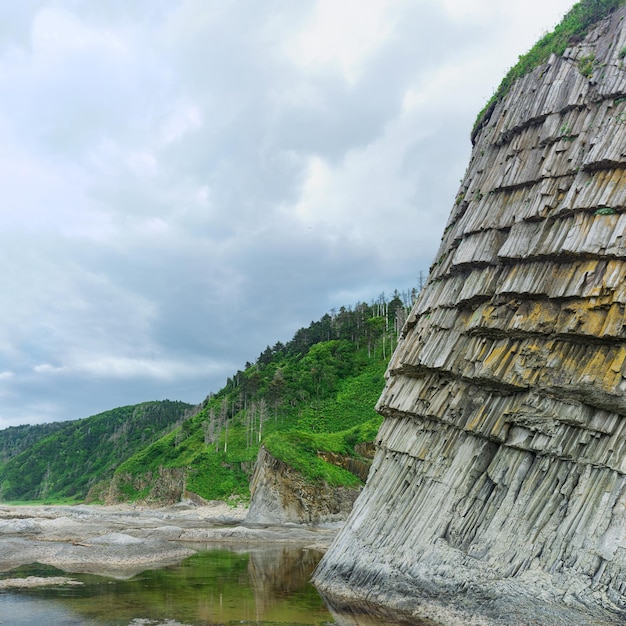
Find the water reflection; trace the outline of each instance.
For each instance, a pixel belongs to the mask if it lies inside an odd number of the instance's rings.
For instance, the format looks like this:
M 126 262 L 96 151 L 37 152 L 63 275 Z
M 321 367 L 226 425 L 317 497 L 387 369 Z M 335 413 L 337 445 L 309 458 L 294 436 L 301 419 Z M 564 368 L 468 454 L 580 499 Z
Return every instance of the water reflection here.
M 399 613 L 383 607 L 362 601 L 353 601 L 346 603 L 334 598 L 326 597 L 326 604 L 337 626 L 444 626 L 431 620 L 424 620 Z
M 21 626 L 44 623 L 50 626 L 73 624 L 89 626 L 107 626 L 120 625 L 147 626 L 184 624 L 197 625 L 228 624 L 313 624 L 318 625 L 332 623 L 332 618 L 316 590 L 308 581 L 322 554 L 316 551 L 280 546 L 275 546 L 239 552 L 225 547 L 201 552 L 174 566 L 144 572 L 128 580 L 119 580 L 84 574 L 72 574 L 71 578 L 81 581 L 84 585 L 0 591 L 0 621 L 3 626 Z M 58 575 L 59 571 L 48 566 L 32 565 L 3 573 L 2 578 Z

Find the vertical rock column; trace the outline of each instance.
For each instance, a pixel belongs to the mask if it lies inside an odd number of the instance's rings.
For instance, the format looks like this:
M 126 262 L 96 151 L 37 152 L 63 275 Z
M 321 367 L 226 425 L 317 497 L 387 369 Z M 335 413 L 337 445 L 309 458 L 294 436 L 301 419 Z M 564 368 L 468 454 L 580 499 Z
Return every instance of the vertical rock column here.
M 433 596 L 441 598 L 516 596 L 620 616 L 626 606 L 626 72 L 626 9 L 621 9 L 595 27 L 584 41 L 520 79 L 475 131 L 473 153 L 427 283 L 405 327 L 402 340 L 392 359 L 378 409 L 386 418 L 377 438 L 378 450 L 368 482 L 347 523 L 314 576 L 317 586 L 333 594 L 414 608 Z

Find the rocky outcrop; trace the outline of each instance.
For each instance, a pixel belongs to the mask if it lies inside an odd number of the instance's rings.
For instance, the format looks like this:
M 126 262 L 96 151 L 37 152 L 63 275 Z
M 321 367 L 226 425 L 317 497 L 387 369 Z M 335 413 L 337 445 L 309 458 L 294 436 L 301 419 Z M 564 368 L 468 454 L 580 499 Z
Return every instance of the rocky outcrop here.
M 315 583 L 327 593 L 401 607 L 423 617 L 438 615 L 435 606 L 448 603 L 485 623 L 622 624 L 626 621 L 626 54 L 626 7 L 596 25 L 584 41 L 520 79 L 475 130 L 473 153 L 427 283 L 409 319 L 388 370 L 388 381 L 377 408 L 386 418 L 378 436 L 378 451 L 365 489 L 344 528 L 316 571 Z
M 268 524 L 272 525 L 289 523 L 304 524 L 326 524 L 346 520 L 361 489 L 345 487 L 335 487 L 325 484 L 313 484 L 306 480 L 300 473 L 283 462 L 271 456 L 265 448 L 261 446 L 250 485 L 251 495 L 250 508 L 245 522 L 249 524 Z
M 119 472 L 115 474 L 108 485 L 100 486 L 100 494 L 105 494 L 104 498 L 98 498 L 98 490 L 91 494 L 89 501 L 93 499 L 103 499 L 106 504 L 113 504 L 130 500 L 146 503 L 173 504 L 188 496 L 189 492 L 185 490 L 186 482 L 186 471 L 182 468 L 169 468 L 159 467 L 157 472 L 148 471 L 144 474 L 134 476 L 127 472 Z
M 106 576 L 129 577 L 147 569 L 177 562 L 195 553 L 199 545 L 230 545 L 239 550 L 262 546 L 273 553 L 288 551 L 286 546 L 306 546 L 310 557 L 318 550 L 325 550 L 336 534 L 336 529 L 303 527 L 251 528 L 240 525 L 248 509 L 240 504 L 233 506 L 223 502 L 213 501 L 204 506 L 176 505 L 170 507 L 150 508 L 135 505 L 95 506 L 84 505 L 64 506 L 0 506 L 0 573 L 20 566 L 39 563 L 61 568 L 65 571 L 93 573 Z M 283 560 L 282 568 L 289 567 L 292 580 L 298 568 Z M 299 576 L 309 576 L 313 566 L 310 562 Z

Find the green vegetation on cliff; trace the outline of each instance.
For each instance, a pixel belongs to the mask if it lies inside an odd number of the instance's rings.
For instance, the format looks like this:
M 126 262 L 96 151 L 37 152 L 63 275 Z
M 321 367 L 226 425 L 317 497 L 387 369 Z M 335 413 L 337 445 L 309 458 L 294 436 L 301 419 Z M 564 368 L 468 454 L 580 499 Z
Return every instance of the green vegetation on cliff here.
M 260 446 L 264 444 L 272 455 L 295 468 L 311 481 L 324 481 L 333 485 L 352 485 L 360 481 L 354 474 L 321 458 L 327 452 L 359 460 L 358 445 L 373 440 L 382 420 L 373 409 L 384 385 L 384 372 L 411 303 L 412 294 L 396 294 L 389 302 L 383 296 L 370 305 L 359 303 L 353 308 L 344 308 L 298 331 L 288 344 L 278 343 L 262 352 L 255 363 L 236 373 L 218 393 L 207 398 L 199 412 L 185 420 L 176 430 L 135 454 L 116 470 L 111 492 L 120 499 L 164 497 L 163 484 L 170 484 L 172 500 L 187 490 L 207 499 L 226 499 L 232 496 L 248 498 L 249 480 Z
M 268 346 L 257 358 L 227 380 L 225 387 L 196 407 L 179 402 L 152 402 L 115 409 L 86 419 L 54 424 L 12 428 L 0 432 L 0 500 L 9 501 L 138 500 L 173 501 L 188 491 L 208 499 L 249 498 L 249 481 L 260 446 L 264 444 L 271 454 L 301 472 L 309 481 L 324 481 L 332 485 L 354 485 L 360 479 L 340 465 L 343 458 L 356 466 L 363 462 L 360 444 L 373 441 L 382 419 L 373 409 L 384 385 L 384 372 L 416 293 L 412 291 L 386 298 L 383 294 L 370 304 L 359 303 L 353 307 L 343 307 L 297 331 L 291 341 Z
M 72 422 L 56 422 L 32 425 L 28 425 L 12 426 L 0 431 L 0 465 L 32 446 L 45 437 L 57 431 L 68 427 Z
M 0 432 L 0 459 L 8 459 L 0 464 L 0 498 L 5 501 L 34 500 L 82 500 L 97 482 L 111 477 L 116 467 L 127 458 L 171 429 L 194 408 L 188 403 L 167 401 L 148 402 L 137 405 L 118 408 L 84 419 L 47 425 L 21 426 Z
M 575 4 L 553 31 L 545 35 L 525 54 L 519 57 L 518 62 L 510 69 L 489 101 L 478 115 L 472 134 L 472 140 L 484 121 L 488 119 L 496 104 L 505 97 L 515 82 L 549 59 L 551 54 L 562 56 L 566 48 L 582 41 L 592 26 L 609 15 L 620 7 L 626 5 L 626 0 L 582 0 Z

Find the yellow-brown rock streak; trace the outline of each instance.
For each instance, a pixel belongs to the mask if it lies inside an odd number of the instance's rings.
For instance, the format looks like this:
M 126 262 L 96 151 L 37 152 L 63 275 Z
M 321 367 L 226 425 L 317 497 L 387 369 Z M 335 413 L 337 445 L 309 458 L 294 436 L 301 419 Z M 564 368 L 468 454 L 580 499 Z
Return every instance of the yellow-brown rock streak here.
M 386 418 L 378 437 L 378 451 L 366 487 L 346 525 L 319 567 L 314 581 L 326 592 L 403 607 L 428 618 L 432 601 L 450 603 L 496 623 L 587 624 L 626 624 L 626 58 L 626 7 L 599 23 L 581 44 L 550 60 L 517 82 L 475 133 L 473 154 L 426 285 L 406 325 L 388 371 L 388 381 L 377 408 Z M 594 54 L 593 74 L 580 73 L 579 60 Z

